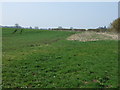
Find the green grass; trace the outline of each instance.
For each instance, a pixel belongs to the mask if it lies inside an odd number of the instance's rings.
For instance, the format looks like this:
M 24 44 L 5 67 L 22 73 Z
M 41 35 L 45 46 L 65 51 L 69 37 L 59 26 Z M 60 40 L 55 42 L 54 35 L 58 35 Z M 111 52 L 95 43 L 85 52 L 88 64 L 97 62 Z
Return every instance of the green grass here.
M 2 77 L 3 81 L 3 87 L 6 88 L 17 88 L 15 87 L 24 88 L 114 88 L 118 87 L 118 61 L 117 41 L 112 40 L 102 41 L 83 42 L 75 41 L 70 41 L 66 40 L 66 38 L 73 34 L 78 33 L 79 32 L 59 31 L 34 30 L 24 29 L 23 33 L 21 34 L 18 32 L 14 34 L 10 34 L 12 33 L 14 29 L 8 28 L 10 29 L 5 28 L 4 27 L 2 31 L 3 33 L 3 53 L 2 57 L 3 59 L 3 73 Z

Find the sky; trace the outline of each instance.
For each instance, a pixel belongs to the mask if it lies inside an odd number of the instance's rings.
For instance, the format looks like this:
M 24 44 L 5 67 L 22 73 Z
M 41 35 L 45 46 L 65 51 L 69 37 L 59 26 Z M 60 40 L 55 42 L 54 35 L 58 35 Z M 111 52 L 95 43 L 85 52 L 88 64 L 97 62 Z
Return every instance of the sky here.
M 40 28 L 49 28 L 61 26 L 65 28 L 71 28 L 69 27 L 78 28 L 82 28 L 86 29 L 91 28 L 96 28 L 100 26 L 109 26 L 111 22 L 117 18 L 118 18 L 118 3 L 116 2 L 6 2 L 2 3 L 2 24 L 0 25 L 8 25 L 12 26 L 16 24 L 14 23 L 18 23 L 21 26 L 28 27 L 32 26 L 33 27 L 37 26 Z

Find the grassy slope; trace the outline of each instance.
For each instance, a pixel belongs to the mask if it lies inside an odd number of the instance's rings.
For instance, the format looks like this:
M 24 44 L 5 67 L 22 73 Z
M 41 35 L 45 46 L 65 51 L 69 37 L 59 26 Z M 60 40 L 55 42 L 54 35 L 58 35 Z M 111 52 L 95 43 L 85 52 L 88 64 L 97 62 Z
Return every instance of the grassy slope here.
M 45 87 L 70 87 L 68 88 L 77 87 L 83 87 L 87 88 L 88 87 L 92 88 L 99 87 L 117 87 L 117 69 L 118 65 L 117 58 L 117 41 L 101 41 L 87 42 L 71 41 L 67 41 L 66 38 L 67 37 L 76 32 L 55 31 L 49 31 L 29 30 L 27 29 L 23 31 L 23 34 L 19 34 L 18 31 L 15 35 L 10 33 L 14 30 L 12 29 L 5 29 L 4 27 L 3 32 L 3 87 L 23 87 L 23 88 L 27 87 L 31 88 L 32 87 L 38 88 Z

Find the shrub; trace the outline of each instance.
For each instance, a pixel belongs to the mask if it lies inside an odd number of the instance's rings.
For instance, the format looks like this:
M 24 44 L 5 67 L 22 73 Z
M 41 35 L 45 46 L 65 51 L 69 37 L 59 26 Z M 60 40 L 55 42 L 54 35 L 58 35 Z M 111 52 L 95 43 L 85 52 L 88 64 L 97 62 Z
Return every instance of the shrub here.
M 116 32 L 120 33 L 120 18 L 119 18 L 115 20 L 111 23 L 110 27 L 110 31 Z

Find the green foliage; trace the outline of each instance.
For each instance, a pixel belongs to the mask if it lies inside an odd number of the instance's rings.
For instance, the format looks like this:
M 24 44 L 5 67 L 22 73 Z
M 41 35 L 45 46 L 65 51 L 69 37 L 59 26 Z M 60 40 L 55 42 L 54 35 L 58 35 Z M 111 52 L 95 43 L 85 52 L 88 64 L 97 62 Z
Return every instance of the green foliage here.
M 35 30 L 25 29 L 23 30 L 23 34 L 15 33 L 16 34 L 11 34 L 14 30 L 15 29 L 11 29 L 3 28 L 3 56 L 2 54 L 3 62 L 3 73 L 2 77 L 3 81 L 3 87 L 6 88 L 18 88 L 16 87 L 23 88 L 112 88 L 117 87 L 118 77 L 117 79 L 118 66 L 117 55 L 118 57 L 117 46 L 117 41 L 97 41 L 89 42 L 69 41 L 65 39 L 76 32 L 60 31 Z
M 112 22 L 114 23 L 111 23 L 110 30 L 111 31 L 120 33 L 120 18 L 117 19 Z

